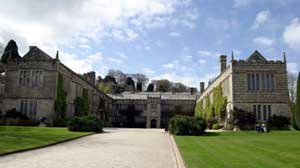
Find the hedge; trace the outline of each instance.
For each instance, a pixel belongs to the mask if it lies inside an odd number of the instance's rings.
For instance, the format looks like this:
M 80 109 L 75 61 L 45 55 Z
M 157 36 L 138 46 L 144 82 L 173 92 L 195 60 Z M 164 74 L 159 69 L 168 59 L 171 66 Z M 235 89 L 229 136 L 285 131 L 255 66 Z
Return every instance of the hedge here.
M 196 118 L 192 116 L 176 115 L 170 119 L 169 124 L 169 132 L 175 135 L 199 135 L 203 134 L 206 128 L 206 125 L 204 119 L 200 118 Z
M 70 131 L 81 132 L 97 132 L 95 133 L 103 132 L 103 125 L 102 121 L 96 118 L 97 117 L 89 116 L 85 116 L 83 117 L 75 117 L 71 119 L 67 122 L 67 126 Z

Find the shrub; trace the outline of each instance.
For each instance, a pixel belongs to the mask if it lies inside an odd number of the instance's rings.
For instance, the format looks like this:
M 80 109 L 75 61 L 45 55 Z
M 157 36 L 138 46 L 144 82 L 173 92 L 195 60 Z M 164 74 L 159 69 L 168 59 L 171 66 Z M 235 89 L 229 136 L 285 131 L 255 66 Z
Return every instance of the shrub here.
M 233 126 L 233 125 L 237 125 L 243 130 L 252 130 L 254 128 L 256 121 L 255 114 L 252 112 L 248 112 L 241 109 L 236 108 L 232 111 L 231 112 L 233 116 L 232 120 L 227 122 L 229 123 L 229 124 Z
M 169 124 L 169 129 L 172 134 L 179 135 L 199 135 L 203 134 L 206 128 L 206 126 L 205 121 L 201 118 L 197 118 L 190 116 L 176 115 L 170 119 Z
M 215 123 L 214 125 L 213 123 L 212 129 L 215 130 L 221 129 L 222 127 L 219 123 Z
M 67 119 L 58 118 L 54 120 L 53 123 L 53 127 L 66 127 L 67 125 L 68 119 Z
M 273 115 L 270 120 L 269 122 L 270 126 L 274 129 L 288 129 L 288 125 L 290 124 L 290 118 L 283 116 L 281 116 Z
M 208 129 L 212 129 L 213 125 L 217 123 L 218 123 L 217 119 L 212 117 L 213 118 L 209 118 L 207 121 L 207 127 Z
M 80 132 L 94 132 L 98 133 L 103 131 L 103 125 L 101 121 L 95 117 L 91 116 L 85 116 L 83 117 L 75 117 L 71 119 L 71 120 L 67 122 L 68 129 L 71 131 Z
M 37 126 L 37 122 L 34 121 L 29 119 L 24 119 L 8 118 L 4 118 L 0 119 L 0 125 L 9 126 Z
M 20 111 L 19 113 L 14 107 L 13 109 L 6 111 L 6 114 L 2 117 L 5 118 L 9 118 L 18 119 L 27 120 L 28 118 L 24 113 L 23 115 Z

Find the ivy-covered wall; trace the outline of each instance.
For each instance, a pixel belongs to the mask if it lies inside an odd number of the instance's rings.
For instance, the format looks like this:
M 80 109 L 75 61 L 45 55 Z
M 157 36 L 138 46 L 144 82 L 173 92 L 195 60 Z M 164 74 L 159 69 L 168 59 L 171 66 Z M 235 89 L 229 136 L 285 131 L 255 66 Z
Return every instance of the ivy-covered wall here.
M 66 111 L 67 105 L 66 100 L 67 94 L 64 90 L 63 84 L 64 85 L 63 81 L 63 77 L 62 74 L 59 73 L 58 75 L 57 92 L 55 103 L 55 111 L 58 118 L 62 118 L 62 119 L 66 117 Z
M 198 101 L 195 108 L 195 116 L 205 118 L 203 119 L 208 120 L 211 118 L 216 118 L 220 121 L 222 121 L 224 118 L 226 113 L 227 97 L 223 96 L 222 93 L 222 89 L 221 85 L 219 85 L 213 89 L 213 102 L 210 102 L 210 99 L 208 94 L 204 99 L 204 101 Z

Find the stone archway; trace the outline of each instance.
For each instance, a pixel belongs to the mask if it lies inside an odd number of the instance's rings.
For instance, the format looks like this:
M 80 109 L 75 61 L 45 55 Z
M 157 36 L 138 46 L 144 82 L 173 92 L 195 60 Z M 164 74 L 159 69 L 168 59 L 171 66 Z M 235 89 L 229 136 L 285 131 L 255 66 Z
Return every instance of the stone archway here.
M 152 119 L 151 122 L 151 123 L 150 127 L 153 128 L 157 128 L 157 120 L 156 119 Z

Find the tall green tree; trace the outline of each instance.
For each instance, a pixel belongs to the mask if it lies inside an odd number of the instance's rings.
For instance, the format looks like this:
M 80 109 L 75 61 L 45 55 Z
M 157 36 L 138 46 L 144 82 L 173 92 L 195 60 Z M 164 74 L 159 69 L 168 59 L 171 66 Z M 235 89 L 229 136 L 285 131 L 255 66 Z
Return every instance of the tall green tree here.
M 66 116 L 66 112 L 67 104 L 66 100 L 67 94 L 64 89 L 63 77 L 62 74 L 59 73 L 58 76 L 57 93 L 55 103 L 55 110 L 58 118 L 65 118 Z
M 297 82 L 297 90 L 296 101 L 294 113 L 294 120 L 296 128 L 296 129 L 300 129 L 300 73 L 299 71 Z
M 18 52 L 18 47 L 15 41 L 14 40 L 10 40 L 6 46 L 3 53 L 1 58 L 1 62 L 6 63 L 7 63 L 8 59 L 16 59 L 21 58 Z
M 150 83 L 147 88 L 147 92 L 153 92 L 154 90 L 154 84 Z

